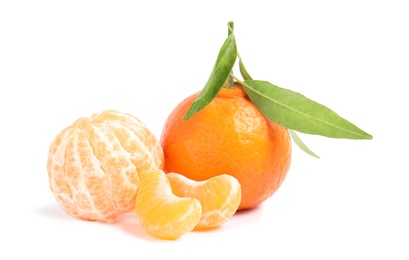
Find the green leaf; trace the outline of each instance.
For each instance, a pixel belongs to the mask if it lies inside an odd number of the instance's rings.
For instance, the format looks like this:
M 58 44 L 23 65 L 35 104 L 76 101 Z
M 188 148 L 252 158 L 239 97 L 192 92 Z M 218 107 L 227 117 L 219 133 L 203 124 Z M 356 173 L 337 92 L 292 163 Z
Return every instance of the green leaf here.
M 334 138 L 359 139 L 372 139 L 372 136 L 340 116 L 330 109 L 296 92 L 276 86 L 266 81 L 250 80 L 243 81 L 243 87 L 251 100 L 263 114 L 271 120 L 289 129 L 309 134 L 314 134 Z
M 239 58 L 239 69 L 242 76 L 244 80 L 252 80 L 252 78 L 247 71 L 243 63 L 241 58 Z
M 234 35 L 232 32 L 227 38 L 224 43 L 219 52 L 217 59 L 210 76 L 207 82 L 199 95 L 193 103 L 184 117 L 184 121 L 190 118 L 195 114 L 202 109 L 212 101 L 217 95 L 223 86 L 227 79 L 235 63 L 237 56 L 237 49 Z
M 297 145 L 299 148 L 308 154 L 316 158 L 320 158 L 320 157 L 307 147 L 305 144 L 296 133 L 294 130 L 290 129 L 288 129 L 288 131 L 292 139 Z

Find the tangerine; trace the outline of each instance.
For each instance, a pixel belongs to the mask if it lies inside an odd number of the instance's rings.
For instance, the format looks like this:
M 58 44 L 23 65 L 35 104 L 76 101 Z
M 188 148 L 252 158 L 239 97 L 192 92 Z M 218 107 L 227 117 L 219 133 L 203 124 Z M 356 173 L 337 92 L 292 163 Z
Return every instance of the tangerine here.
M 240 84 L 236 82 L 233 88 L 223 87 L 214 100 L 188 120 L 184 120 L 183 117 L 199 94 L 198 92 L 188 97 L 176 106 L 167 119 L 164 125 L 161 136 L 161 144 L 163 148 L 165 159 L 165 172 L 176 172 L 196 181 L 205 180 L 221 174 L 228 174 L 238 179 L 241 185 L 242 193 L 239 210 L 253 208 L 262 203 L 276 192 L 284 180 L 290 167 L 291 157 L 291 140 L 287 129 L 267 119 L 253 104 Z
M 158 140 L 146 126 L 137 118 L 132 115 L 112 110 L 94 114 L 90 117 L 80 118 L 57 134 L 49 148 L 47 167 L 50 188 L 59 204 L 70 215 L 81 220 L 98 220 L 111 223 L 119 214 L 133 211 L 135 206 L 135 199 L 139 186 L 139 174 L 151 171 L 158 168 L 162 169 L 164 164 L 163 151 Z

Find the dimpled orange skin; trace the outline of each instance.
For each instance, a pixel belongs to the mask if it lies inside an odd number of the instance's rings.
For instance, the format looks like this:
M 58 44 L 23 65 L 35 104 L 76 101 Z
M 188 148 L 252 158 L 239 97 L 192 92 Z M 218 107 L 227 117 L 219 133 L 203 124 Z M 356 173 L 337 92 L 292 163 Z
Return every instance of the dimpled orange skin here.
M 242 188 L 242 197 L 239 210 L 254 208 L 273 195 L 283 182 L 290 167 L 291 159 L 291 140 L 287 129 L 269 120 L 256 108 L 240 85 L 236 82 L 237 88 L 222 88 L 216 98 L 203 109 L 186 121 L 183 117 L 199 93 L 193 94 L 180 103 L 169 116 L 164 126 L 161 137 L 161 144 L 164 150 L 165 162 L 165 172 L 176 172 L 194 180 L 205 180 L 220 174 L 230 174 L 238 179 Z

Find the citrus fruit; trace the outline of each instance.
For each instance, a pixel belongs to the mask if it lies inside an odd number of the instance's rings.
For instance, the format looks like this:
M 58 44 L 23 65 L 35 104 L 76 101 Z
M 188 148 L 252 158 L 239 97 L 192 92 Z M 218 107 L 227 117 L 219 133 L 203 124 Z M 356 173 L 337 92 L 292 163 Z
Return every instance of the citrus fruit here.
M 49 148 L 47 167 L 49 179 L 49 185 L 57 201 L 68 214 L 76 218 L 86 220 L 98 220 L 108 222 L 112 222 L 119 214 L 133 211 L 135 206 L 135 199 L 139 186 L 139 173 L 149 172 L 157 168 L 163 168 L 164 161 L 163 154 L 159 141 L 139 119 L 129 114 L 109 110 L 76 120 L 73 124 L 62 130 L 52 142 Z
M 225 174 L 219 175 L 203 181 L 195 181 L 188 178 L 183 175 L 176 173 L 168 173 L 167 176 L 174 194 L 180 197 L 191 197 L 197 199 L 200 203 L 202 207 L 202 214 L 199 222 L 195 228 L 200 229 L 217 227 L 221 225 L 231 218 L 237 210 L 241 200 L 241 188 L 238 180 L 230 175 Z
M 140 186 L 136 199 L 135 213 L 141 222 L 143 229 L 153 236 L 162 239 L 166 239 L 173 240 L 194 229 L 200 219 L 201 213 L 201 205 L 199 201 L 193 198 L 184 198 L 178 197 L 172 193 L 171 187 L 165 174 L 162 170 L 158 169 L 146 174 L 140 174 L 141 181 Z
M 250 100 L 240 84 L 236 83 L 233 88 L 223 87 L 217 95 L 210 103 L 188 120 L 183 119 L 190 106 L 199 94 L 199 92 L 190 96 L 177 105 L 168 117 L 164 125 L 161 136 L 161 144 L 164 150 L 165 162 L 165 172 L 176 172 L 196 181 L 205 180 L 221 174 L 228 174 L 237 178 L 241 185 L 242 195 L 239 210 L 253 208 L 260 204 L 275 193 L 285 178 L 289 169 L 291 160 L 291 140 L 287 129 L 267 119 Z

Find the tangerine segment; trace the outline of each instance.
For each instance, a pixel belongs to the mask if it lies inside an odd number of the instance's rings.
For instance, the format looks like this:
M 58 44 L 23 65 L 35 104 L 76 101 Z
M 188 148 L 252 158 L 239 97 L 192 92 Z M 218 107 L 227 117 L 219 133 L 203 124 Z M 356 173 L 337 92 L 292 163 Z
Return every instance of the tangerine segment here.
M 141 181 L 139 190 L 136 199 L 135 212 L 141 223 L 143 229 L 153 236 L 162 239 L 173 240 L 194 229 L 200 219 L 201 213 L 201 206 L 199 200 L 192 198 L 183 198 L 175 196 L 172 192 L 171 186 L 165 174 L 162 170 L 158 169 L 149 173 L 140 175 Z
M 86 220 L 98 220 L 106 222 L 112 222 L 120 214 L 133 211 L 135 206 L 135 199 L 139 186 L 139 173 L 163 167 L 163 152 L 159 142 L 141 121 L 134 116 L 116 111 L 110 110 L 79 119 L 59 133 L 50 145 L 47 166 L 50 188 L 59 204 L 68 214 L 76 218 Z
M 202 209 L 202 215 L 199 222 L 196 227 L 197 229 L 217 227 L 221 225 L 231 218 L 237 210 L 240 204 L 241 198 L 241 187 L 239 181 L 232 176 L 225 174 L 219 175 L 203 181 L 195 181 L 177 173 L 168 173 L 167 176 L 174 194 L 181 197 L 192 197 L 196 199 L 201 203 Z
M 158 167 L 162 168 L 164 163 L 163 158 L 163 148 L 158 144 L 159 140 L 154 135 L 142 121 L 136 117 L 131 115 L 110 110 L 104 111 L 98 114 L 94 114 L 91 118 L 94 124 L 109 125 L 109 129 L 117 138 L 121 145 L 128 153 L 130 159 L 139 172 L 148 172 L 152 171 Z

